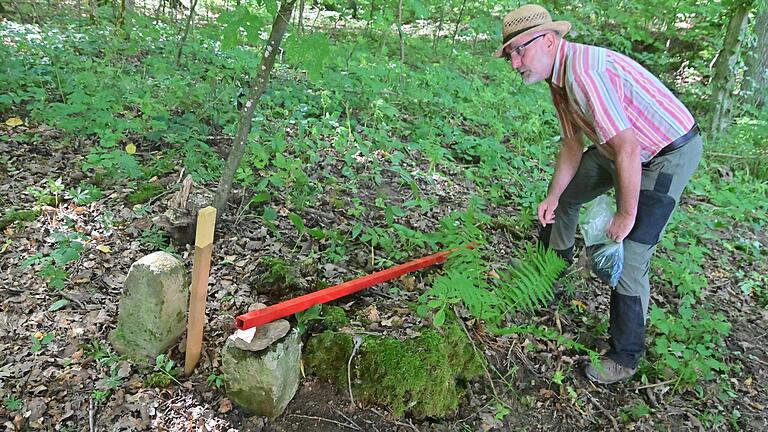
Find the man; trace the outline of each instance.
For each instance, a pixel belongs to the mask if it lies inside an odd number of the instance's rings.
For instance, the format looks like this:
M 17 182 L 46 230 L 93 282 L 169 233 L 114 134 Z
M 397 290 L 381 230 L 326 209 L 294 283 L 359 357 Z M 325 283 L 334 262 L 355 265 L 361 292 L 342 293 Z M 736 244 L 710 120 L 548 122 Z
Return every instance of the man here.
M 610 316 L 610 350 L 598 365 L 588 364 L 584 372 L 588 378 L 599 383 L 608 384 L 627 379 L 634 374 L 644 350 L 646 321 L 650 294 L 649 263 L 658 241 L 684 189 L 701 158 L 702 144 L 695 121 L 689 111 L 657 78 L 631 59 L 607 49 L 568 42 L 562 38 L 570 29 L 570 22 L 563 21 L 553 22 L 548 11 L 538 5 L 525 5 L 507 14 L 503 22 L 503 44 L 494 55 L 508 60 L 526 84 L 547 81 L 561 127 L 561 146 L 547 195 L 538 208 L 538 218 L 542 225 L 541 241 L 571 263 L 580 206 L 615 187 L 618 209 L 607 229 L 608 238 L 624 244 L 625 256 L 623 275 L 611 293 Z M 595 144 L 584 152 L 584 136 Z

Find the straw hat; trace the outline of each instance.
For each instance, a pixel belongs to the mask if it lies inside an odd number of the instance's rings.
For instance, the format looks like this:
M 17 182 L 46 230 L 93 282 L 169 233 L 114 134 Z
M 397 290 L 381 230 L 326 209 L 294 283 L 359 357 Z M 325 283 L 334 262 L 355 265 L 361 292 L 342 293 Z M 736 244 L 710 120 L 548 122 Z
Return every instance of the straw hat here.
M 495 57 L 502 57 L 504 49 L 511 41 L 519 36 L 525 35 L 545 30 L 550 30 L 557 31 L 561 36 L 566 34 L 570 30 L 571 26 L 570 22 L 566 21 L 557 21 L 553 22 L 549 12 L 544 8 L 538 5 L 531 5 L 525 5 L 509 13 L 504 17 L 502 30 L 503 38 L 503 44 L 494 54 Z

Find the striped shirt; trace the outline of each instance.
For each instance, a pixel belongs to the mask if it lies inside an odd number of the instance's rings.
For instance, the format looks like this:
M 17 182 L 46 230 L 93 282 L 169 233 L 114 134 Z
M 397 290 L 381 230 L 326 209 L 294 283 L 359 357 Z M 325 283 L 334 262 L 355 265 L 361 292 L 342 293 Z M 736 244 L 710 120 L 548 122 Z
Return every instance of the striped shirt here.
M 580 130 L 605 153 L 611 155 L 602 147 L 608 140 L 627 128 L 632 127 L 639 142 L 641 161 L 646 162 L 668 144 L 687 133 L 694 126 L 694 120 L 688 109 L 654 76 L 639 64 L 625 56 L 604 48 L 568 42 L 561 38 L 556 55 L 550 88 L 564 138 L 573 136 Z

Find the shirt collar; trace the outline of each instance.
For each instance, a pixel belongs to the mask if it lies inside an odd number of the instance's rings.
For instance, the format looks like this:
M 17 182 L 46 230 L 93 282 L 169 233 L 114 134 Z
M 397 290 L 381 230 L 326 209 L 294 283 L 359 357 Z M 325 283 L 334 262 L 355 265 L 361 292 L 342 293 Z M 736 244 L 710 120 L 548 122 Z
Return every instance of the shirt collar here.
M 566 40 L 561 38 L 556 53 L 555 61 L 554 62 L 551 83 L 556 86 L 560 88 L 564 88 L 566 58 L 568 43 Z

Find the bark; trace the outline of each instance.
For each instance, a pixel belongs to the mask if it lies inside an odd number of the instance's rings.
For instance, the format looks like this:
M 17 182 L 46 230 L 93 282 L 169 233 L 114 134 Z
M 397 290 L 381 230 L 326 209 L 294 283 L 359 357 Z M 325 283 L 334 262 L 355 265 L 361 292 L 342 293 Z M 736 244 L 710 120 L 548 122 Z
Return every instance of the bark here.
M 182 54 L 183 48 L 187 39 L 190 30 L 194 15 L 195 10 L 198 0 L 192 0 L 190 7 L 189 13 L 184 32 L 180 41 L 178 51 L 176 57 L 176 66 L 179 66 Z
M 239 166 L 245 151 L 246 144 L 251 127 L 253 115 L 257 102 L 266 90 L 268 85 L 271 72 L 274 66 L 279 48 L 291 18 L 292 12 L 297 0 L 283 1 L 273 23 L 269 39 L 265 48 L 260 66 L 250 85 L 250 94 L 240 114 L 239 127 L 231 149 L 214 198 L 214 205 L 217 209 L 217 220 L 225 214 L 227 202 L 230 194 L 235 173 Z
M 723 43 L 723 47 L 718 56 L 714 66 L 715 70 L 710 84 L 711 90 L 711 118 L 709 132 L 710 140 L 719 136 L 726 132 L 731 122 L 731 110 L 733 103 L 733 93 L 735 78 L 734 67 L 739 57 L 739 53 L 742 37 L 746 29 L 748 14 L 752 1 L 741 1 L 734 4 L 731 14 Z
M 766 105 L 766 93 L 768 93 L 768 2 L 761 7 L 757 14 L 754 25 L 754 32 L 756 39 L 756 46 L 746 54 L 745 64 L 746 68 L 744 76 L 744 87 L 745 103 L 760 108 Z

